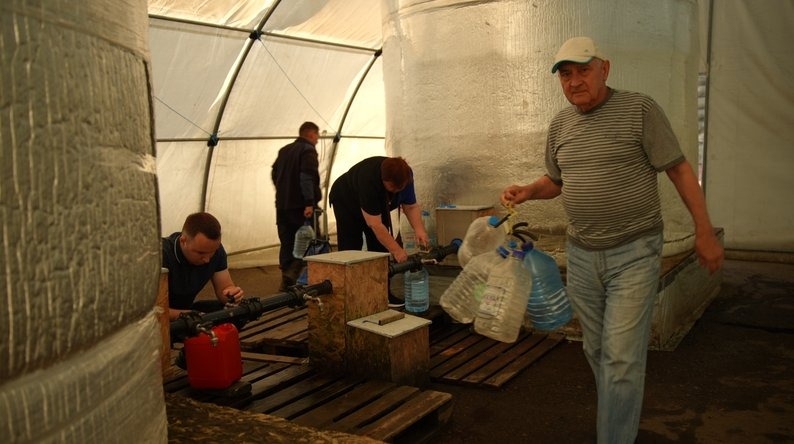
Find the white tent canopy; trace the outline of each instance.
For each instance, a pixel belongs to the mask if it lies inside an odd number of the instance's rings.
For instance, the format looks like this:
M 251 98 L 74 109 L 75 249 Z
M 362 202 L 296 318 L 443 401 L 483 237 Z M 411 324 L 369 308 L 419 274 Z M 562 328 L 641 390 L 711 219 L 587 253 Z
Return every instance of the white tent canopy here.
M 157 166 L 163 235 L 179 230 L 186 214 L 204 209 L 217 215 L 224 227 L 224 244 L 230 254 L 278 246 L 273 206 L 275 190 L 270 180 L 270 168 L 279 148 L 294 139 L 303 121 L 317 122 L 324 135 L 319 145 L 324 192 L 338 175 L 362 158 L 390 153 L 386 124 L 382 59 L 384 11 L 421 3 L 423 8 L 448 7 L 451 1 L 344 0 L 232 1 L 195 2 L 184 0 L 150 0 L 149 5 L 151 61 L 157 147 Z M 787 170 L 794 164 L 793 95 L 785 80 L 794 72 L 790 23 L 794 22 L 794 0 L 781 0 L 765 10 L 763 1 L 699 0 L 703 70 L 707 80 L 704 183 L 714 225 L 724 228 L 727 248 L 785 252 L 794 252 L 794 212 L 788 192 L 793 180 Z M 328 212 L 330 229 L 334 231 L 332 212 Z M 596 8 L 595 0 L 578 0 Z
M 307 120 L 319 124 L 323 137 L 318 145 L 324 188 L 359 159 L 384 153 L 384 97 L 379 52 L 381 41 L 379 4 L 368 0 L 323 2 L 313 1 L 216 1 L 196 7 L 193 1 L 151 1 L 149 7 L 158 168 L 163 235 L 180 229 L 185 216 L 200 209 L 214 213 L 224 225 L 224 244 L 229 253 L 278 245 L 274 212 L 275 191 L 270 180 L 270 169 L 279 148 L 295 139 L 300 124 Z

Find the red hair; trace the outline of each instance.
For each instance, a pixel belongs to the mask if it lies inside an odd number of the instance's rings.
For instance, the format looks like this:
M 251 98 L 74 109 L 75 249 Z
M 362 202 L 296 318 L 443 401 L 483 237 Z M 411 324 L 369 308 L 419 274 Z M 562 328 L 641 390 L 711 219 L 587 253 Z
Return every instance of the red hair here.
M 391 182 L 400 189 L 402 189 L 410 183 L 412 179 L 412 172 L 406 161 L 401 157 L 388 157 L 381 163 L 381 177 L 383 181 Z

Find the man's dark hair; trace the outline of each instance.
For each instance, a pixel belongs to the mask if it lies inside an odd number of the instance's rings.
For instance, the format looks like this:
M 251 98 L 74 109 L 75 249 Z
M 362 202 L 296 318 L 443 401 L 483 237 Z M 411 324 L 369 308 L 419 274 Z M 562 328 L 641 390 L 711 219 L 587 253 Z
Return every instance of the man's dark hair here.
M 320 133 L 319 132 L 319 128 L 315 123 L 308 121 L 302 124 L 299 129 L 299 135 L 301 136 L 305 136 L 308 132 L 312 131 Z
M 384 181 L 390 182 L 400 189 L 402 189 L 409 184 L 412 179 L 411 170 L 406 161 L 401 157 L 388 157 L 381 163 L 381 179 Z
M 192 237 L 193 237 L 200 233 L 205 235 L 208 239 L 217 240 L 221 238 L 221 227 L 219 222 L 212 214 L 205 212 L 192 213 L 187 217 L 182 228 L 182 232 Z

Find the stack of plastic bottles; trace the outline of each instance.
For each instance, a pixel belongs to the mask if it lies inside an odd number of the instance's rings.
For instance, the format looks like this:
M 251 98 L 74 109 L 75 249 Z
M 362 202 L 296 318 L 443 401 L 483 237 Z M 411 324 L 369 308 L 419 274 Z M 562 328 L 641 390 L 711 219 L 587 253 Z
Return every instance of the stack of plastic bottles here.
M 544 331 L 556 330 L 569 322 L 572 317 L 572 311 L 559 269 L 554 258 L 533 246 L 532 242 L 519 243 L 512 236 L 518 236 L 518 230 L 512 235 L 497 226 L 500 220 L 494 216 L 475 219 L 470 226 L 458 252 L 458 259 L 463 267 L 462 271 L 441 296 L 439 305 L 456 321 L 462 323 L 474 323 L 474 328 L 479 334 L 504 342 L 514 342 L 518 337 L 526 313 L 531 321 L 534 329 Z M 464 257 L 461 261 L 461 251 Z

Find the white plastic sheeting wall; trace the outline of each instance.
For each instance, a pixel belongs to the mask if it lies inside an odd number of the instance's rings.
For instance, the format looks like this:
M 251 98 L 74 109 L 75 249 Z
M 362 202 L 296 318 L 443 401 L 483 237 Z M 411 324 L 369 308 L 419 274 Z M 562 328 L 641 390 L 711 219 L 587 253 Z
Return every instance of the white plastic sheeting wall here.
M 710 32 L 712 39 L 708 70 L 709 81 L 707 115 L 705 184 L 708 204 L 715 224 L 725 228 L 725 244 L 734 249 L 782 252 L 794 252 L 794 201 L 791 192 L 794 186 L 794 89 L 791 84 L 794 73 L 794 50 L 793 42 L 794 0 L 784 0 L 773 2 L 714 0 Z
M 163 235 L 180 229 L 186 215 L 204 209 L 216 215 L 223 225 L 225 247 L 230 253 L 278 245 L 274 211 L 275 191 L 269 176 L 279 148 L 295 139 L 301 122 L 315 121 L 324 135 L 317 147 L 321 157 L 321 176 L 330 183 L 356 161 L 365 157 L 384 154 L 384 101 L 380 59 L 376 56 L 381 39 L 378 2 L 367 0 L 294 1 L 218 1 L 196 7 L 193 1 L 150 1 L 152 56 L 158 164 Z M 261 35 L 255 41 L 248 38 L 264 22 Z M 220 140 L 213 149 L 206 145 L 212 134 Z
M 388 142 L 395 153 L 406 157 L 416 171 L 418 196 L 425 207 L 433 208 L 440 204 L 498 204 L 498 194 L 509 183 L 526 183 L 545 173 L 544 156 L 546 129 L 553 115 L 567 104 L 556 76 L 550 73 L 553 56 L 561 44 L 571 36 L 586 35 L 593 37 L 612 64 L 608 84 L 614 88 L 641 91 L 653 97 L 666 112 L 688 158 L 697 166 L 697 74 L 698 64 L 697 3 L 692 0 L 621 0 L 608 3 L 589 0 L 471 2 L 467 1 L 388 1 L 387 30 L 384 36 L 384 63 L 389 137 Z M 660 174 L 663 210 L 665 221 L 666 253 L 671 254 L 693 247 L 691 218 L 666 175 Z M 519 217 L 539 229 L 562 230 L 567 221 L 558 199 L 521 205 Z

